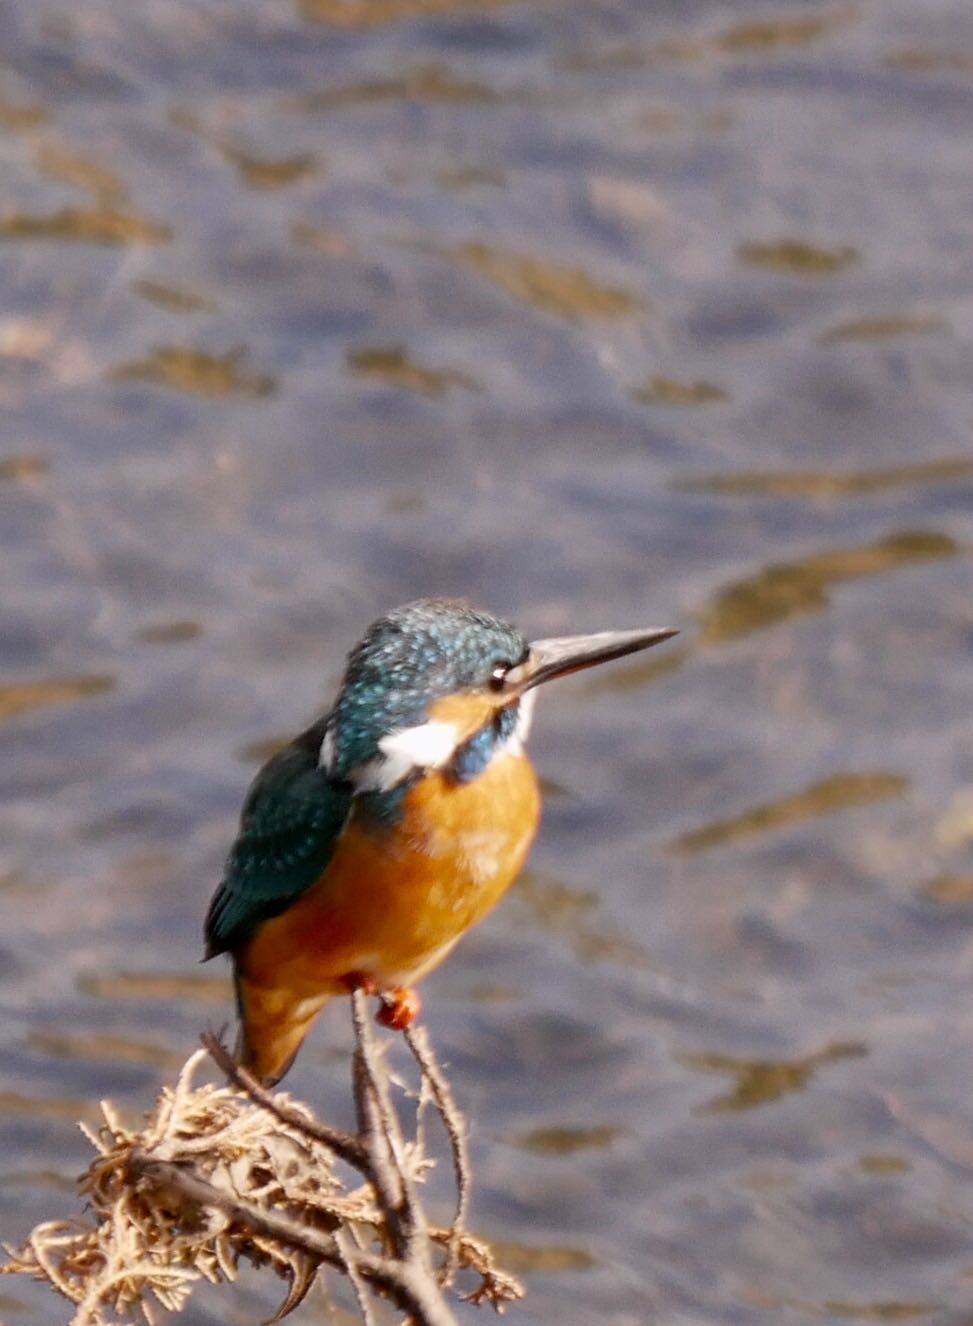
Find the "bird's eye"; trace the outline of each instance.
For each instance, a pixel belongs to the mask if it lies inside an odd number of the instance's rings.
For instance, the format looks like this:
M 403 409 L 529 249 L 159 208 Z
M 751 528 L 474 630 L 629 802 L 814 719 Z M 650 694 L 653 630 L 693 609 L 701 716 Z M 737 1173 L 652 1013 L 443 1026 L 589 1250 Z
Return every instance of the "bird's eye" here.
M 506 663 L 500 663 L 495 665 L 491 673 L 489 683 L 490 689 L 498 692 L 503 689 L 507 673 L 509 671 L 510 665 Z

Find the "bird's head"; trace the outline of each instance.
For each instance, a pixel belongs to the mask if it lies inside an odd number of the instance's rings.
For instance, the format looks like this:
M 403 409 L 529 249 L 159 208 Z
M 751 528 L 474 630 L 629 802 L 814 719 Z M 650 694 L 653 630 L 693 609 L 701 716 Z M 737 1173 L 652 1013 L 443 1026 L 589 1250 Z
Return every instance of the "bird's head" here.
M 614 631 L 530 642 L 515 626 L 460 602 L 428 598 L 399 607 L 374 623 L 353 651 L 321 747 L 321 765 L 337 778 L 349 781 L 363 790 L 386 791 L 399 785 L 416 772 L 435 768 L 449 770 L 460 782 L 479 773 L 499 746 L 524 740 L 529 726 L 535 687 L 548 680 L 658 644 L 676 634 L 671 630 Z

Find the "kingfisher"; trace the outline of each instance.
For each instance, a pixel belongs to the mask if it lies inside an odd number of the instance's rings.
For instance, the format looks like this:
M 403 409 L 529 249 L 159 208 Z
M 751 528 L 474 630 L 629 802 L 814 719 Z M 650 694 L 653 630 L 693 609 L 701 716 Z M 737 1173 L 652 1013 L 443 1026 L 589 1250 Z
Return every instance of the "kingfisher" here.
M 240 825 L 205 921 L 206 958 L 227 952 L 232 960 L 240 1032 L 237 1060 L 265 1085 L 275 1085 L 289 1069 L 317 1014 L 330 997 L 359 988 L 381 997 L 379 1020 L 389 1027 L 406 1028 L 420 1009 L 414 985 L 443 961 L 464 933 L 487 914 L 517 877 L 537 829 L 541 804 L 537 777 L 524 749 L 539 684 L 661 643 L 677 633 L 668 629 L 636 629 L 529 641 L 515 626 L 459 601 L 425 598 L 395 609 L 375 622 L 351 652 L 333 707 L 261 767 L 245 798 Z

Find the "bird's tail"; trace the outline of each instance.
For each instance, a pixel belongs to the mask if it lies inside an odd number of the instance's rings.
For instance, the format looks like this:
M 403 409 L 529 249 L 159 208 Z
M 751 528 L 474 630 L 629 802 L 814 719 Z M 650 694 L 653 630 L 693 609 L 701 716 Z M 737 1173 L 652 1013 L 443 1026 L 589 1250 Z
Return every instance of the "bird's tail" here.
M 240 1027 L 235 1053 L 238 1063 L 249 1071 L 266 1087 L 275 1086 L 289 1070 L 316 1016 L 327 1000 L 327 994 L 301 997 L 290 991 L 262 986 L 249 981 L 238 969 L 235 973 L 235 988 Z

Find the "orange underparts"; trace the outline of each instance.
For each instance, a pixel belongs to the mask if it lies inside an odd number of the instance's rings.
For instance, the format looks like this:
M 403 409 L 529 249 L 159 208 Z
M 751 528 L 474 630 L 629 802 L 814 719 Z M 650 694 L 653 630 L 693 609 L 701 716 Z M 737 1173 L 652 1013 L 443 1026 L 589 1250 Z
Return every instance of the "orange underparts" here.
M 407 1026 L 419 1010 L 418 998 L 410 988 L 445 958 L 460 937 L 493 907 L 518 874 L 536 830 L 540 806 L 535 774 L 524 755 L 504 750 L 470 783 L 455 784 L 440 772 L 430 772 L 405 793 L 399 819 L 389 826 L 370 822 L 359 812 L 354 813 L 323 876 L 286 912 L 263 923 L 235 957 L 245 1038 L 255 1071 L 269 1080 L 292 1056 L 327 997 L 347 991 L 349 977 L 386 998 L 380 1017 L 389 1026 Z M 476 731 L 485 698 L 453 696 L 432 707 L 430 716 Z M 477 712 L 461 722 L 462 701 L 475 701 Z

